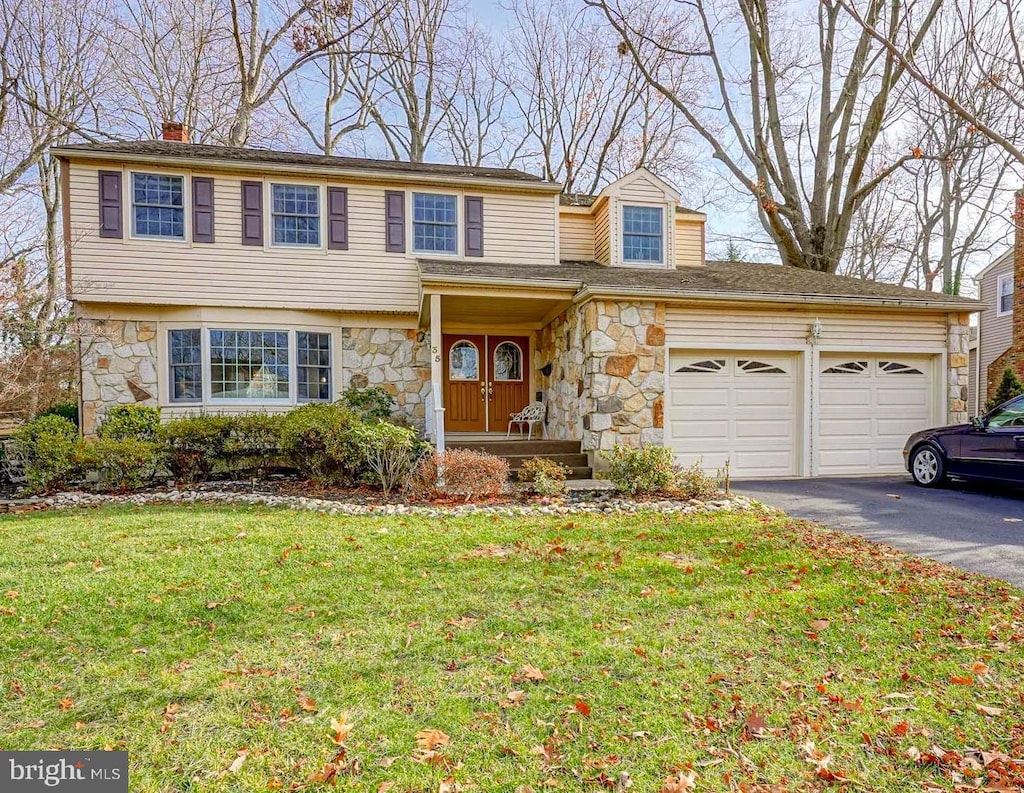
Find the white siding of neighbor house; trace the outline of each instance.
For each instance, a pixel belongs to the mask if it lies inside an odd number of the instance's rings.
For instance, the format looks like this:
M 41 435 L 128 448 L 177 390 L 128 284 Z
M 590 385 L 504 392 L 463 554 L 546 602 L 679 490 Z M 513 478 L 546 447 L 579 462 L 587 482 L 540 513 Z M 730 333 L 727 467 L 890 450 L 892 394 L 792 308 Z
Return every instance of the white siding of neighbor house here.
M 689 266 L 700 266 L 705 264 L 704 239 L 704 223 L 702 219 L 677 216 L 675 224 L 675 263 L 676 267 Z
M 978 375 L 980 379 L 981 405 L 985 402 L 987 372 L 990 364 L 1009 348 L 1012 340 L 1012 329 L 1013 317 L 1012 313 L 997 317 L 998 305 L 998 279 L 1000 275 L 1013 273 L 1013 264 L 1012 251 L 998 259 L 979 281 L 979 298 L 983 304 L 979 317 Z M 976 393 L 978 380 L 971 378 L 971 392 Z
M 667 345 L 697 349 L 713 349 L 739 341 L 754 342 L 758 345 L 783 345 L 793 347 L 805 345 L 810 327 L 816 318 L 822 323 L 822 334 L 817 343 L 823 348 L 835 346 L 877 351 L 922 350 L 944 351 L 947 341 L 947 319 L 944 313 L 899 311 L 839 310 L 809 308 L 723 308 L 675 307 L 669 306 L 666 311 Z
M 98 170 L 118 170 L 120 165 L 71 163 L 69 176 L 70 206 L 71 286 L 75 300 L 155 304 L 180 304 L 325 309 L 349 311 L 398 312 L 417 311 L 419 297 L 416 258 L 438 256 L 411 252 L 411 210 L 407 207 L 406 254 L 385 253 L 384 190 L 451 192 L 459 196 L 459 246 L 463 246 L 463 195 L 484 197 L 484 256 L 479 261 L 552 265 L 557 263 L 557 204 L 549 194 L 516 193 L 472 188 L 455 190 L 440 186 L 339 181 L 298 173 L 290 177 L 267 176 L 265 180 L 348 187 L 349 249 L 345 251 L 273 247 L 254 247 L 241 245 L 240 182 L 261 179 L 260 173 L 194 172 L 215 179 L 215 240 L 213 244 L 130 238 L 130 170 L 189 175 L 188 170 L 148 166 L 124 167 L 123 194 L 126 221 L 124 239 L 101 239 L 98 234 Z M 187 225 L 192 220 L 186 201 Z
M 559 217 L 559 228 L 560 260 L 588 261 L 595 259 L 595 220 L 591 214 L 572 210 L 562 210 Z

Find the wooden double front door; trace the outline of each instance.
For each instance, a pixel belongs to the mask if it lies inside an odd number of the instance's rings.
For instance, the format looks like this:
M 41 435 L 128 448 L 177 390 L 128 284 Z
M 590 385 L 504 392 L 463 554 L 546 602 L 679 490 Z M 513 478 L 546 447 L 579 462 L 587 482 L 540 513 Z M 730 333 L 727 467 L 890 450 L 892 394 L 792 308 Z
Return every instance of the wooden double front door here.
M 511 414 L 521 411 L 530 402 L 529 363 L 529 339 L 525 337 L 445 334 L 443 338 L 445 427 L 448 432 L 464 432 L 505 431 Z

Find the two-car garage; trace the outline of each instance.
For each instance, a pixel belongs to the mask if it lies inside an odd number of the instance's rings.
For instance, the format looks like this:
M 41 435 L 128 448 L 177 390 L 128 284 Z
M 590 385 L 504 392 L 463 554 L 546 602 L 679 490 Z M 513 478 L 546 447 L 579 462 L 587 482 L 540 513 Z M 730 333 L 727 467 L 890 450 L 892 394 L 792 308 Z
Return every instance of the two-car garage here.
M 902 316 L 900 332 L 885 337 L 887 322 L 880 317 L 825 315 L 818 322 L 821 338 L 813 337 L 811 329 L 818 316 L 806 313 L 772 316 L 770 312 L 733 312 L 729 327 L 707 328 L 714 320 L 682 309 L 668 312 L 667 325 L 674 332 L 669 342 L 666 381 L 664 435 L 678 462 L 686 466 L 699 460 L 705 469 L 718 469 L 728 461 L 731 476 L 743 478 L 900 473 L 903 469 L 902 448 L 909 433 L 943 422 L 945 418 L 943 376 L 946 326 L 943 318 L 910 323 Z M 702 336 L 731 340 L 730 348 L 693 346 Z

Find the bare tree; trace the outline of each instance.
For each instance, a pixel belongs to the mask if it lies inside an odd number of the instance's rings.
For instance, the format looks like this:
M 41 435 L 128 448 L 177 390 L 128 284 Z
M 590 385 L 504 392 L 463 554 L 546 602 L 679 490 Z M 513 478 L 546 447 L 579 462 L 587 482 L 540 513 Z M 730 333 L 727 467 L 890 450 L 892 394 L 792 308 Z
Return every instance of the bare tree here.
M 618 38 L 584 8 L 563 0 L 549 3 L 538 0 L 525 0 L 510 7 L 515 23 L 509 35 L 516 65 L 508 76 L 510 90 L 528 137 L 522 158 L 528 164 L 536 163 L 544 177 L 564 182 L 566 192 L 594 192 L 605 182 L 641 165 L 664 172 L 683 167 L 683 159 L 678 154 L 680 115 L 673 105 L 652 96 L 653 90 L 644 81 L 634 62 L 618 49 Z M 681 96 L 685 93 L 680 83 L 674 83 Z
M 163 120 L 175 120 L 185 124 L 196 142 L 225 139 L 232 117 L 231 99 L 235 93 L 232 49 L 228 33 L 229 19 L 227 11 L 219 0 L 122 0 L 109 32 L 107 44 L 113 69 L 107 94 L 121 122 L 114 127 L 119 135 L 158 137 Z
M 834 273 L 845 250 L 856 209 L 876 186 L 914 157 L 904 153 L 875 173 L 867 173 L 868 163 L 891 118 L 893 93 L 903 84 L 905 68 L 896 57 L 848 19 L 836 0 L 820 0 L 812 19 L 804 6 L 777 5 L 763 0 L 740 0 L 736 11 L 715 0 L 669 3 L 664 9 L 626 4 L 626 0 L 585 0 L 600 9 L 647 82 L 674 104 L 701 137 L 730 176 L 756 200 L 760 222 L 777 247 L 783 264 Z M 869 0 L 869 22 L 887 29 L 910 28 L 915 32 L 906 46 L 913 52 L 927 36 L 935 14 L 914 18 L 900 0 Z M 709 90 L 697 103 L 680 96 L 673 83 L 683 71 L 700 72 Z
M 909 32 L 904 26 L 886 27 L 853 0 L 837 0 L 842 8 L 870 35 L 907 74 L 930 92 L 964 123 L 1002 148 L 1016 163 L 1024 165 L 1024 146 L 1021 129 L 1024 118 L 1024 49 L 1021 39 L 1024 34 L 1024 9 L 1017 0 L 978 0 L 943 5 L 942 0 L 924 0 L 918 3 L 918 15 L 936 15 L 942 8 L 953 20 L 954 32 L 947 40 L 947 58 L 923 57 L 916 47 L 908 45 Z M 954 73 L 951 62 L 961 69 L 956 75 L 960 84 L 973 87 L 974 91 L 966 94 L 952 90 L 947 78 Z M 989 97 L 994 95 L 1007 111 L 993 118 L 988 115 Z
M 348 46 L 345 37 L 355 32 L 348 24 L 325 26 L 325 19 L 341 20 L 352 15 L 354 0 L 222 0 L 228 4 L 230 42 L 233 49 L 236 93 L 231 123 L 224 142 L 238 147 L 249 142 L 256 113 L 277 97 L 285 81 L 292 75 L 333 48 Z M 361 13 L 359 19 L 372 20 L 376 15 Z

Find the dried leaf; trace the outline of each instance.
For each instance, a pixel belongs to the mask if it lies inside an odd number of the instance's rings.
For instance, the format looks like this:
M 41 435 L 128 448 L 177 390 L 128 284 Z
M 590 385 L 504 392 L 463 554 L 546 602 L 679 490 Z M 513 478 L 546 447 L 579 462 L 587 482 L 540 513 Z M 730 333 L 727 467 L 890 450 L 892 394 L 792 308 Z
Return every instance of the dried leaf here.
M 591 714 L 591 709 L 589 705 L 584 701 L 582 699 L 578 699 L 575 703 L 574 707 L 577 712 L 586 717 Z
M 450 745 L 450 737 L 442 731 L 434 728 L 428 728 L 420 731 L 416 733 L 415 738 L 418 748 L 429 751 L 433 751 L 440 747 L 445 747 Z
M 317 708 L 316 703 L 314 699 L 310 697 L 303 697 L 299 702 L 301 709 L 306 712 L 316 712 Z
M 687 775 L 680 771 L 677 775 L 666 778 L 660 790 L 660 793 L 685 793 L 694 789 L 696 784 L 696 773 L 691 771 Z
M 526 692 L 522 690 L 512 690 L 507 693 L 505 698 L 504 698 L 498 703 L 502 709 L 512 708 L 522 704 L 526 699 Z
M 229 773 L 237 773 L 242 767 L 247 759 L 248 753 L 248 749 L 239 750 L 238 755 L 234 761 L 229 765 L 228 770 Z
M 538 668 L 529 664 L 524 664 L 521 669 L 521 674 L 523 678 L 532 682 L 540 682 L 547 679 L 545 674 Z
M 1004 710 L 1001 708 L 982 705 L 976 705 L 976 709 L 983 715 L 990 716 L 998 716 L 1003 714 Z
M 342 714 L 336 719 L 332 719 L 330 725 L 333 734 L 332 739 L 335 744 L 340 745 L 344 743 L 353 731 L 354 726 L 349 720 L 349 715 L 347 712 Z

